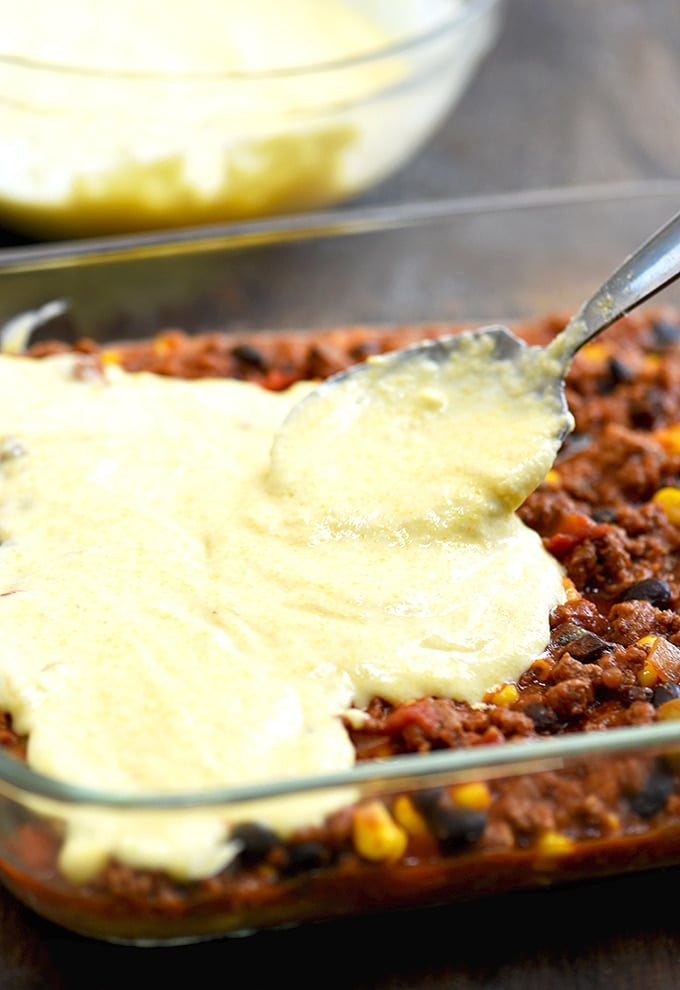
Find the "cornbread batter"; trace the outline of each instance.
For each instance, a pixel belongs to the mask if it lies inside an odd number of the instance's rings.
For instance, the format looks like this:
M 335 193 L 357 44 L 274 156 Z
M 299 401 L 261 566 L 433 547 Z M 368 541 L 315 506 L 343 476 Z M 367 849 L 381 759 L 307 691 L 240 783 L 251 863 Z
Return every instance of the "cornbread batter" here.
M 270 463 L 272 439 L 309 384 L 276 394 L 236 380 L 189 382 L 107 368 L 103 373 L 73 375 L 78 359 L 68 355 L 36 360 L 5 356 L 0 360 L 0 706 L 29 738 L 28 763 L 36 769 L 72 783 L 126 793 L 194 791 L 351 767 L 355 753 L 338 715 L 378 695 L 395 702 L 439 694 L 475 702 L 501 680 L 516 677 L 548 641 L 548 613 L 563 597 L 561 569 L 513 511 L 545 475 L 557 451 L 551 410 L 519 394 L 513 379 L 482 382 L 484 393 L 469 387 L 459 407 L 448 393 L 451 381 L 432 380 L 428 367 L 376 389 L 377 397 L 355 429 L 350 409 L 334 409 L 342 425 L 330 435 L 335 471 L 317 470 L 328 420 L 301 417 L 309 453 L 277 443 Z M 60 866 L 75 881 L 93 876 L 111 854 L 132 865 L 161 868 L 179 877 L 208 876 L 232 858 L 226 823 L 203 813 L 192 820 L 88 813 L 71 820 Z M 269 823 L 281 829 L 320 817 L 348 795 L 267 808 Z M 460 375 L 470 386 L 480 368 L 473 350 Z M 402 443 L 390 447 L 396 426 Z
M 309 503 L 310 515 L 335 518 L 339 526 L 349 521 L 361 530 L 375 526 L 411 533 L 422 530 L 427 538 L 454 528 L 457 538 L 476 540 L 488 526 L 508 524 L 511 514 L 543 480 L 557 453 L 564 430 L 571 428 L 571 417 L 562 413 L 555 399 L 535 395 L 530 383 L 542 381 L 541 366 L 550 367 L 551 357 L 540 349 L 525 349 L 514 363 L 494 360 L 490 335 L 460 335 L 455 360 L 442 360 L 426 349 L 393 361 L 391 355 L 370 359 L 359 376 L 347 377 L 340 386 L 322 386 L 319 397 L 296 408 L 287 429 L 282 431 L 273 449 L 273 479 L 281 492 L 291 494 L 297 506 Z

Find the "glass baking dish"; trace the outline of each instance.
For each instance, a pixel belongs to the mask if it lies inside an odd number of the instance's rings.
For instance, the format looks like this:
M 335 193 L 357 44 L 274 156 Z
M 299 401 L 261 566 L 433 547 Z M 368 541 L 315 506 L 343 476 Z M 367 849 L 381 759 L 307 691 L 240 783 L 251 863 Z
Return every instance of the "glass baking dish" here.
M 353 770 L 198 793 L 134 795 L 73 786 L 40 774 L 0 751 L 0 876 L 14 895 L 41 915 L 84 935 L 142 945 L 160 945 L 393 909 L 436 904 L 680 863 L 680 725 L 671 700 L 668 718 L 651 724 L 359 761 Z M 428 333 L 492 322 L 515 324 L 572 312 L 627 253 L 679 209 L 680 182 L 515 192 L 481 198 L 337 212 L 238 225 L 14 249 L 0 252 L 0 320 L 5 348 L 21 350 L 29 340 L 90 341 L 102 347 L 180 329 L 192 336 L 219 331 L 253 344 L 293 332 L 311 337 L 350 326 L 378 336 L 386 328 L 416 326 Z M 188 827 L 216 821 L 239 843 L 241 871 L 174 885 L 152 870 L 143 871 L 144 883 L 131 886 L 126 871 L 78 884 L 62 876 L 58 864 L 64 836 L 74 823 L 105 822 L 108 828 L 163 827 L 170 820 Z M 517 790 L 525 802 L 549 797 L 556 807 L 579 787 L 623 778 L 639 780 L 636 791 L 623 791 L 576 834 L 549 821 L 509 847 L 503 840 L 476 846 L 497 805 Z M 309 834 L 285 849 L 285 867 L 258 825 L 265 807 L 319 799 L 347 809 L 353 824 L 332 856 Z M 678 305 L 677 288 L 663 293 L 663 304 Z

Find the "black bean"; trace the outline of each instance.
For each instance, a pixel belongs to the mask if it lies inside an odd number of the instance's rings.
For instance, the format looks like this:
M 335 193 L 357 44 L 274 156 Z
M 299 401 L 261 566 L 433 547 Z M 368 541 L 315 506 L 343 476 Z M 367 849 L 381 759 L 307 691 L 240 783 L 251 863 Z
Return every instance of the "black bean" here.
M 619 358 L 614 356 L 609 359 L 608 366 L 609 375 L 613 382 L 617 384 L 622 383 L 631 383 L 635 378 L 635 373 Z
M 593 510 L 591 515 L 593 520 L 598 523 L 608 523 L 606 524 L 614 523 L 616 518 L 616 513 L 614 509 L 605 507 L 601 507 Z
M 287 855 L 287 861 L 283 871 L 287 874 L 296 874 L 318 870 L 327 865 L 330 857 L 327 848 L 321 843 L 313 840 L 289 845 L 286 849 Z
M 661 319 L 654 322 L 652 326 L 652 331 L 656 344 L 662 347 L 665 347 L 680 341 L 680 326 L 672 321 L 664 319 Z
M 594 633 L 584 630 L 583 635 L 570 642 L 568 647 L 568 651 L 572 658 L 583 663 L 591 663 L 597 660 L 607 648 L 607 643 Z
M 635 398 L 630 402 L 629 411 L 631 423 L 635 429 L 644 430 L 653 430 L 662 420 L 664 413 L 664 396 L 662 390 L 656 387 L 652 387 L 646 390 L 644 396 Z
M 680 697 L 680 686 L 673 682 L 665 681 L 655 685 L 652 695 L 652 702 L 655 707 L 659 707 L 666 702 Z
M 425 789 L 413 792 L 410 796 L 413 804 L 426 818 L 431 811 L 443 802 L 445 794 L 441 788 L 427 788 Z
M 558 647 L 563 647 L 572 642 L 580 638 L 586 632 L 583 628 L 572 622 L 565 622 L 556 627 L 553 631 L 552 638 L 552 645 Z
M 435 788 L 412 793 L 411 799 L 424 818 L 432 835 L 437 842 L 441 851 L 445 853 L 451 853 L 477 841 L 481 838 L 487 823 L 487 815 L 483 812 L 457 806 L 451 803 L 447 794 L 443 789 Z
M 634 813 L 644 818 L 649 818 L 663 809 L 669 796 L 673 793 L 675 786 L 675 778 L 671 773 L 660 768 L 650 775 L 642 789 L 638 792 L 627 796 L 628 802 Z
M 657 608 L 664 610 L 671 608 L 672 595 L 670 587 L 664 580 L 657 578 L 647 578 L 634 583 L 621 595 L 619 601 L 643 600 L 648 602 Z
M 265 860 L 270 853 L 280 842 L 278 836 L 270 828 L 255 822 L 245 822 L 233 828 L 230 837 L 232 841 L 240 842 L 241 846 L 236 858 L 241 865 L 248 866 L 255 865 Z
M 566 622 L 560 625 L 553 631 L 552 642 L 553 647 L 565 647 L 573 658 L 584 663 L 592 662 L 599 658 L 609 645 L 597 635 L 573 623 Z
M 555 730 L 559 724 L 559 720 L 554 710 L 542 702 L 529 702 L 521 709 L 522 713 L 528 716 L 533 722 L 535 727 L 538 732 L 550 732 Z
M 268 363 L 263 353 L 257 348 L 249 344 L 241 344 L 235 346 L 231 352 L 234 357 L 241 362 L 252 367 L 264 370 L 268 367 Z
M 451 806 L 437 806 L 432 811 L 427 820 L 431 833 L 436 840 L 441 851 L 446 854 L 457 851 L 478 841 L 483 835 L 488 818 L 484 812 L 465 808 L 459 808 Z

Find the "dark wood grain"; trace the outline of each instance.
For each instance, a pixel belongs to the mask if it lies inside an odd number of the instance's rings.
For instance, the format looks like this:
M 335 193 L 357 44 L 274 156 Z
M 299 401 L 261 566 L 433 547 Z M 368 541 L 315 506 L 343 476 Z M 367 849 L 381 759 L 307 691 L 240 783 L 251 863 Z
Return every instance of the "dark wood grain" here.
M 157 986 L 172 978 L 183 983 L 224 978 L 225 984 L 258 988 L 275 985 L 282 977 L 294 978 L 296 990 L 466 990 L 669 990 L 678 986 L 677 968 L 680 957 L 680 930 L 673 907 L 680 878 L 680 869 L 576 885 L 558 890 L 517 894 L 452 906 L 309 926 L 169 948 L 137 948 L 106 944 L 74 936 L 36 918 L 4 896 L 0 901 L 0 987 L 25 990 L 73 988 L 112 990 L 136 983 L 141 972 L 152 972 Z
M 0 892 L 0 990 L 120 989 L 149 974 L 157 987 L 172 977 L 176 983 L 262 988 L 293 980 L 296 990 L 576 990 L 668 990 L 680 986 L 680 923 L 676 909 L 680 869 L 441 908 L 163 949 L 138 949 L 99 943 L 71 935 L 41 920 Z M 458 108 L 430 144 L 409 166 L 364 198 L 364 202 L 381 203 L 553 185 L 679 176 L 680 168 L 680 6 L 677 0 L 509 0 L 507 23 L 499 43 Z M 0 244 L 17 241 L 9 232 L 0 233 Z

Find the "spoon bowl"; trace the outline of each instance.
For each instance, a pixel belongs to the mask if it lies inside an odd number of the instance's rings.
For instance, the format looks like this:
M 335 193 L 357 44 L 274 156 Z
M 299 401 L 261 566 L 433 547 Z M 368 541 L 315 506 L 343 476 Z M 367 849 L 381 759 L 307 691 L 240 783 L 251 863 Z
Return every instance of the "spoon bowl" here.
M 531 349 L 542 352 L 547 359 L 540 362 L 544 374 L 536 377 L 536 362 L 526 362 L 527 346 L 506 327 L 495 325 L 466 333 L 446 336 L 433 340 L 420 341 L 400 350 L 369 359 L 329 378 L 303 399 L 302 404 L 323 401 L 332 390 L 349 387 L 351 381 L 365 376 L 368 385 L 371 372 L 379 361 L 385 374 L 390 373 L 397 364 L 402 370 L 424 356 L 439 363 L 455 361 L 471 336 L 487 338 L 490 345 L 486 353 L 489 361 L 510 362 L 532 368 L 532 380 L 526 384 L 542 394 L 547 392 L 560 396 L 563 403 L 563 380 L 577 351 L 618 319 L 670 284 L 680 276 L 680 212 L 678 212 L 624 261 L 580 308 L 567 325 L 546 347 Z M 283 425 L 282 433 L 294 429 L 300 403 L 290 413 Z
M 530 346 L 500 325 L 419 342 L 372 358 L 324 381 L 293 407 L 273 440 L 268 481 L 275 492 L 290 497 L 290 510 L 312 516 L 320 511 L 328 533 L 358 533 L 379 529 L 391 539 L 432 538 L 432 534 L 466 529 L 516 510 L 545 477 L 574 422 L 565 397 L 564 380 L 575 353 L 602 330 L 680 275 L 680 212 L 620 265 L 548 346 Z

